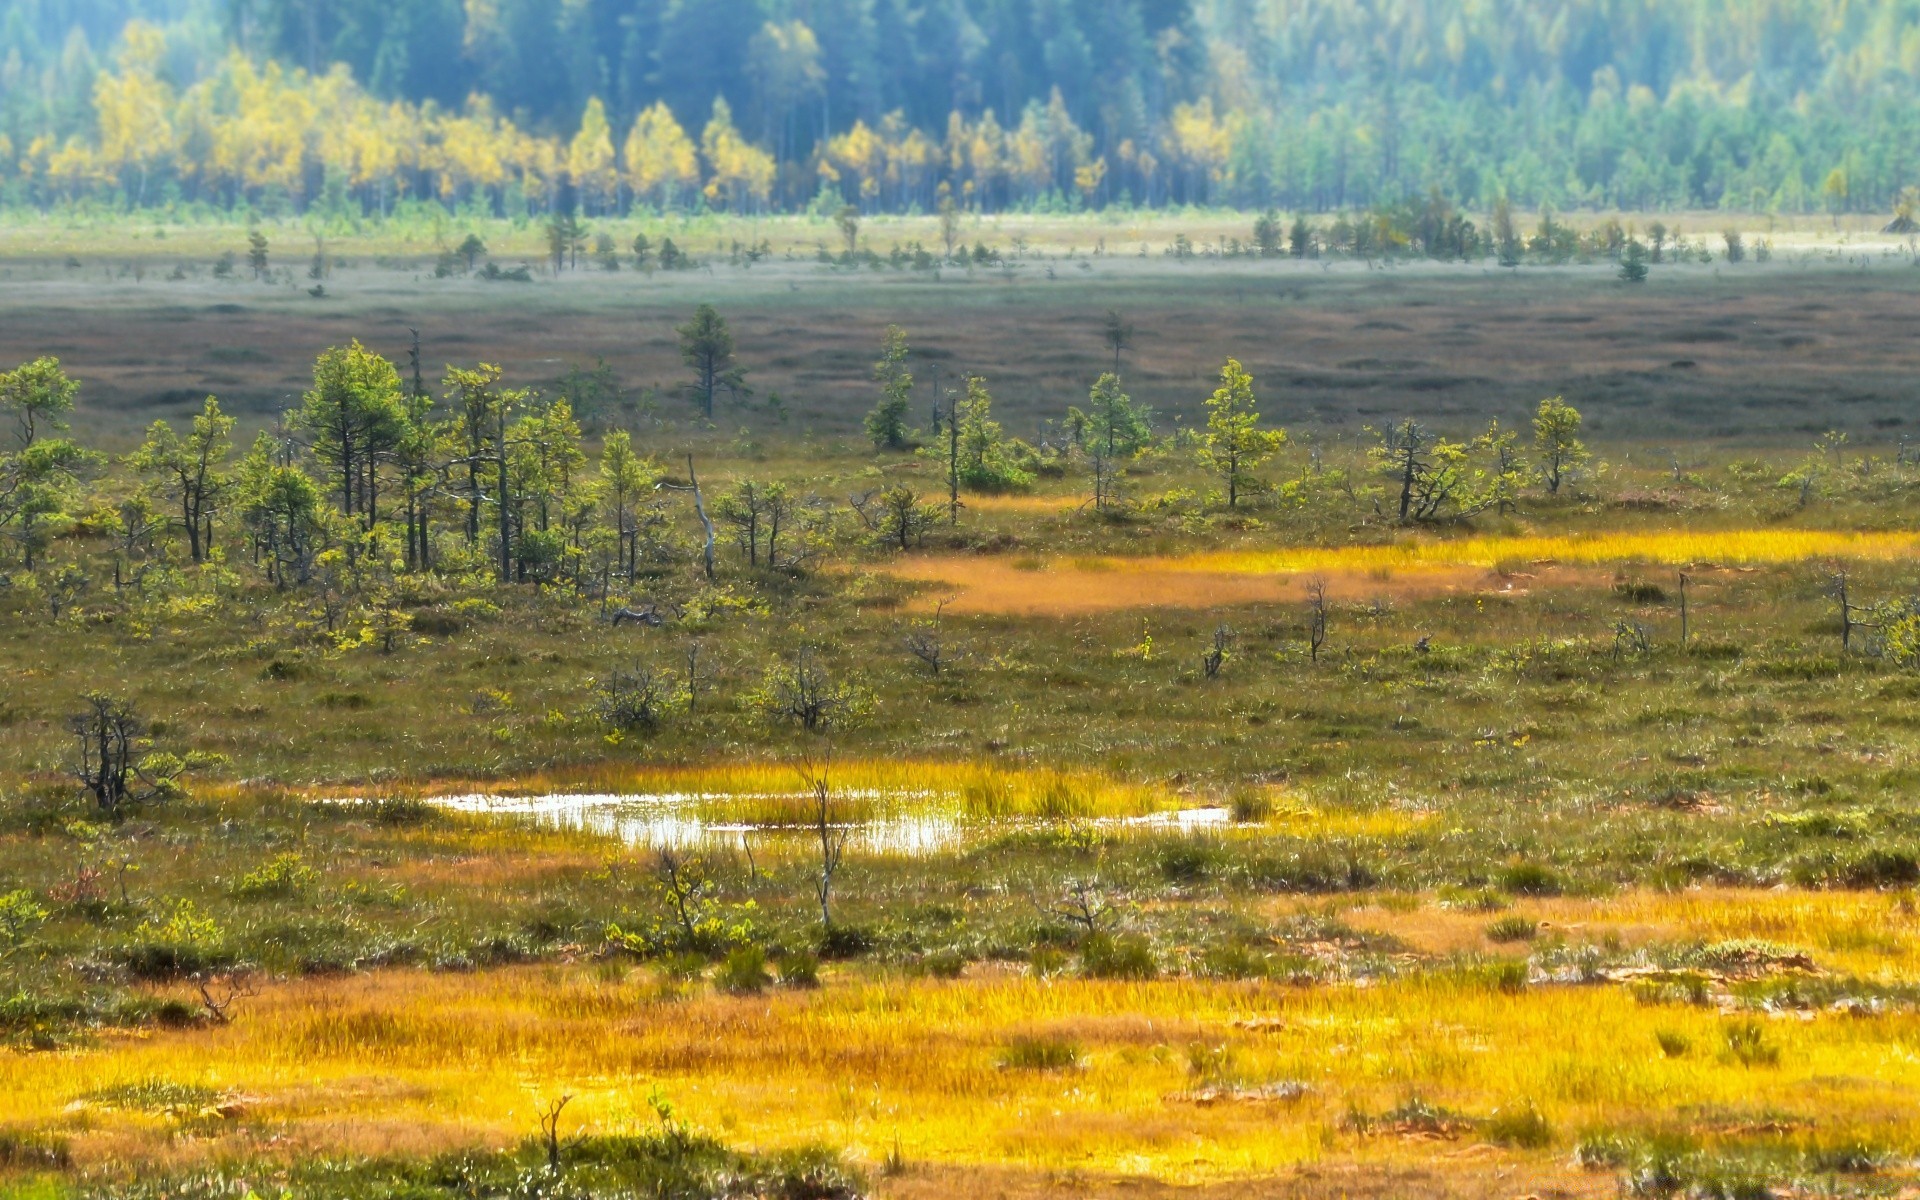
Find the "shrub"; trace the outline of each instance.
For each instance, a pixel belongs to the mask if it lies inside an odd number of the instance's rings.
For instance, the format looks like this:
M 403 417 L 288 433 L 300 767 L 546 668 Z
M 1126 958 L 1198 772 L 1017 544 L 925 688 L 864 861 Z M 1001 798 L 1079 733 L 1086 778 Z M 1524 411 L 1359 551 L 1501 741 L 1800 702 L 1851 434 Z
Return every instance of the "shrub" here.
M 1920 881 L 1920 862 L 1913 854 L 1903 851 L 1876 849 L 1857 856 L 1843 865 L 1840 871 L 1840 878 L 1847 886 L 1859 888 L 1874 888 L 1912 884 Z
M 1529 981 L 1529 965 L 1523 961 L 1507 961 L 1489 965 L 1482 970 L 1482 978 L 1488 987 L 1505 994 L 1518 994 L 1525 990 Z
M 1533 897 L 1544 897 L 1560 895 L 1564 887 L 1563 881 L 1556 872 L 1540 864 L 1522 863 L 1507 868 L 1500 872 L 1497 881 L 1501 889 L 1511 894 Z
M 1729 1022 L 1721 1028 L 1727 1056 L 1747 1067 L 1777 1065 L 1780 1055 L 1779 1049 L 1767 1040 L 1765 1029 L 1758 1021 L 1749 1019 Z
M 1237 1052 L 1231 1044 L 1211 1044 L 1196 1042 L 1188 1046 L 1188 1073 L 1195 1081 L 1208 1086 L 1232 1086 L 1239 1081 L 1239 1066 Z
M 407 827 L 427 824 L 439 816 L 439 811 L 426 801 L 408 797 L 382 797 L 370 801 L 367 806 L 368 815 L 377 824 L 392 827 Z
M 318 872 L 306 865 L 299 854 L 287 853 L 278 856 L 242 877 L 232 888 L 235 897 L 252 899 L 290 897 L 301 893 L 318 880 Z
M 1190 837 L 1177 837 L 1167 841 L 1160 847 L 1157 855 L 1158 865 L 1163 876 L 1169 883 L 1188 884 L 1200 882 L 1213 875 L 1223 862 L 1224 856 L 1220 847 L 1206 839 Z
M 1099 934 L 1087 938 L 1081 949 L 1081 973 L 1088 978 L 1126 980 L 1149 980 L 1158 977 L 1159 966 L 1150 944 L 1142 937 Z
M 967 965 L 967 958 L 957 950 L 947 949 L 926 955 L 921 961 L 921 966 L 930 976 L 940 979 L 951 980 L 960 978 L 964 972 Z
M 1545 1118 L 1530 1102 L 1521 1108 L 1496 1110 L 1484 1126 L 1484 1134 L 1488 1141 L 1501 1145 L 1527 1149 L 1540 1149 L 1552 1142 L 1552 1130 Z
M 1596 1133 L 1581 1137 L 1575 1147 L 1573 1159 L 1576 1166 L 1589 1171 L 1617 1170 L 1623 1167 L 1631 1160 L 1633 1147 L 1626 1139 L 1614 1134 Z
M 33 1132 L 0 1130 L 0 1169 L 27 1170 L 43 1169 L 52 1170 L 64 1170 L 71 1166 L 72 1158 L 68 1142 L 64 1138 Z
M 1671 1059 L 1684 1057 L 1691 1051 L 1691 1041 L 1683 1034 L 1668 1030 L 1657 1030 L 1654 1035 L 1656 1042 L 1664 1056 Z
M 48 910 L 27 890 L 17 890 L 0 896 L 0 948 L 21 944 L 48 916 Z
M 1270 820 L 1275 809 L 1272 797 L 1267 788 L 1251 785 L 1234 788 L 1228 798 L 1228 806 L 1234 821 L 1243 824 L 1259 824 Z
M 871 951 L 874 945 L 874 939 L 871 932 L 856 926 L 836 924 L 824 932 L 820 941 L 820 955 L 826 959 L 850 959 Z
M 781 986 L 797 989 L 811 989 L 819 986 L 820 959 L 809 952 L 795 952 L 779 956 L 776 961 L 776 968 Z
M 1502 944 L 1530 941 L 1537 937 L 1539 929 L 1538 924 L 1530 918 L 1515 914 L 1493 921 L 1485 928 L 1485 936 L 1492 942 Z
M 760 992 L 771 982 L 765 952 L 756 945 L 743 945 L 732 950 L 722 964 L 716 977 L 716 983 L 722 990 L 735 994 L 752 994 Z
M 1069 956 L 1063 951 L 1053 946 L 1040 946 L 1033 949 L 1028 956 L 1028 968 L 1034 976 L 1041 978 L 1050 978 L 1064 973 L 1070 965 Z
M 1013 1039 L 1002 1051 L 998 1063 L 1003 1069 L 1034 1071 L 1059 1071 L 1073 1069 L 1079 1065 L 1082 1055 L 1080 1044 L 1068 1038 L 1053 1036 L 1024 1036 Z

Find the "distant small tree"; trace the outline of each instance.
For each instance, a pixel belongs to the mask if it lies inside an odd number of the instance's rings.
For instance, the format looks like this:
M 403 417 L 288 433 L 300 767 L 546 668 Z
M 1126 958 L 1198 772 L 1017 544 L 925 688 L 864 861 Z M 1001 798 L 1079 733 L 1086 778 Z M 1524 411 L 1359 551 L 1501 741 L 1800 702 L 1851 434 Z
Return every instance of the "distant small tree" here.
M 881 399 L 865 420 L 866 431 L 876 447 L 893 451 L 909 447 L 908 425 L 914 378 L 907 366 L 909 349 L 904 329 L 893 324 L 886 331 L 880 360 L 873 366 L 873 379 L 881 386 Z
M 255 280 L 264 279 L 269 269 L 269 241 L 263 232 L 256 227 L 248 232 L 248 250 L 247 259 L 249 267 Z
M 1622 256 L 1619 271 L 1621 281 L 1628 284 L 1639 284 L 1645 282 L 1649 274 L 1646 249 L 1638 239 L 1629 239 Z
M 1283 251 L 1285 233 L 1279 214 L 1272 208 L 1268 208 L 1255 222 L 1253 230 L 1254 245 L 1261 258 L 1279 257 Z
M 1730 263 L 1740 263 L 1746 259 L 1746 248 L 1743 235 L 1739 230 L 1730 229 L 1723 232 L 1726 260 Z
M 1510 202 L 1503 196 L 1496 202 L 1493 213 L 1492 231 L 1497 259 L 1501 267 L 1514 268 L 1521 263 L 1523 248 L 1514 220 Z
M 636 234 L 631 244 L 631 249 L 635 259 L 636 267 L 643 270 L 648 267 L 653 255 L 653 246 L 646 233 L 642 232 Z
M 1580 436 L 1583 420 L 1580 412 L 1560 397 L 1553 397 L 1542 401 L 1534 419 L 1535 444 L 1542 479 L 1551 495 L 1558 495 L 1562 486 L 1573 472 L 1590 460 L 1591 455 Z
M 835 220 L 842 239 L 846 258 L 850 261 L 857 251 L 860 226 L 860 210 L 852 205 L 842 206 L 836 215 Z
M 1288 251 L 1294 259 L 1304 259 L 1311 253 L 1313 246 L 1313 233 L 1312 228 L 1304 215 L 1296 215 L 1289 231 L 1288 240 Z
M 1135 336 L 1134 326 L 1125 320 L 1117 310 L 1108 310 L 1104 322 L 1103 337 L 1113 356 L 1113 375 L 1119 377 L 1122 373 L 1121 354 L 1133 347 Z
M 479 259 L 488 253 L 488 247 L 477 234 L 469 233 L 457 249 L 457 253 L 465 260 L 468 274 L 477 270 Z
M 710 420 L 714 417 L 716 392 L 723 387 L 736 396 L 747 394 L 744 371 L 734 364 L 735 341 L 727 322 L 711 304 L 700 304 L 691 322 L 677 329 L 683 361 L 696 372 L 691 388 L 700 401 L 703 415 Z
M 961 209 L 953 197 L 950 184 L 943 183 L 938 207 L 941 235 L 945 252 L 945 261 L 953 262 L 960 238 Z
M 1201 467 L 1221 478 L 1227 488 L 1228 508 L 1236 508 L 1241 495 L 1258 483 L 1252 473 L 1283 446 L 1288 438 L 1284 430 L 1262 430 L 1251 377 L 1237 360 L 1229 359 L 1222 370 L 1221 385 L 1206 403 L 1208 416 L 1206 433 L 1201 437 L 1198 454 Z

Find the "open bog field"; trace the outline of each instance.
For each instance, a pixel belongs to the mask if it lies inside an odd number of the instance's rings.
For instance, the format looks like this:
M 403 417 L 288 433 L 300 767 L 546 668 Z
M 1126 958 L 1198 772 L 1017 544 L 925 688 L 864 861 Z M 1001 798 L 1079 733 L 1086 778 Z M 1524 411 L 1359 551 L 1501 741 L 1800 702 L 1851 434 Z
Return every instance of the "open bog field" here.
M 1911 317 L 1920 278 L 1895 240 L 1779 233 L 1770 261 L 1662 263 L 1636 288 L 1609 262 L 1527 267 L 1222 256 L 1238 227 L 1208 215 L 1124 222 L 974 222 L 981 266 L 894 267 L 887 244 L 932 238 L 931 221 L 868 222 L 878 267 L 817 262 L 825 221 L 679 225 L 702 269 L 547 272 L 537 229 L 483 229 L 511 283 L 444 269 L 436 242 L 387 230 L 330 240 L 324 279 L 305 277 L 306 235 L 269 224 L 276 283 L 210 274 L 243 230 L 0 229 L 0 369 L 55 355 L 78 400 L 17 421 L 33 371 L 6 375 L 0 456 L 0 1196 L 8 1200 L 575 1200 L 587 1196 L 818 1200 L 996 1197 L 1895 1197 L 1920 1184 L 1920 494 Z M 677 329 L 705 302 L 727 323 L 752 391 L 697 419 Z M 1134 326 L 1120 383 L 1153 413 L 1126 451 L 1105 450 L 1088 390 L 1114 363 L 1107 312 Z M 1228 500 L 1217 389 L 1229 355 L 1250 372 L 1255 438 Z M 904 447 L 865 434 L 887 325 L 907 334 Z M 992 404 L 963 409 L 973 476 L 932 411 L 968 371 L 988 377 Z M 1555 394 L 1578 410 L 1557 444 L 1533 422 Z M 426 405 L 406 356 L 418 330 Z
M 1006 256 L 1005 265 L 930 270 L 832 267 L 812 261 L 831 227 L 786 219 L 751 227 L 680 231 L 708 265 L 688 272 L 547 271 L 537 232 L 486 231 L 501 264 L 529 263 L 539 274 L 526 284 L 435 277 L 432 242 L 332 241 L 324 298 L 309 297 L 310 236 L 269 226 L 288 278 L 273 284 L 209 276 L 217 254 L 245 251 L 244 231 L 177 230 L 168 241 L 52 231 L 6 239 L 0 265 L 0 360 L 54 353 L 86 375 L 81 409 L 104 437 L 127 437 L 154 414 L 184 415 L 211 392 L 251 423 L 263 423 L 304 390 L 314 354 L 355 337 L 398 359 L 418 329 L 430 378 L 448 363 L 498 362 L 519 383 L 552 388 L 569 369 L 605 362 L 622 388 L 684 438 L 694 433 L 673 331 L 700 302 L 714 302 L 732 322 L 755 399 L 722 407 L 719 429 L 832 440 L 858 437 L 874 348 L 888 323 L 911 331 L 917 380 L 930 406 L 936 371 L 950 387 L 965 371 L 986 375 L 1011 432 L 1037 438 L 1112 360 L 1100 333 L 1105 312 L 1117 309 L 1137 330 L 1124 366 L 1132 394 L 1173 421 L 1194 421 L 1223 359 L 1238 355 L 1257 378 L 1273 419 L 1337 439 L 1413 413 L 1466 427 L 1525 414 L 1545 395 L 1563 394 L 1587 414 L 1593 435 L 1684 450 L 1699 436 L 1746 445 L 1796 445 L 1831 427 L 1870 432 L 1893 444 L 1911 419 L 1905 383 L 1920 364 L 1906 325 L 1920 281 L 1901 243 L 1868 237 L 1787 243 L 1772 261 L 1658 266 L 1644 287 L 1624 288 L 1610 263 L 1502 270 L 1487 264 L 1173 258 L 1165 252 L 1179 232 L 1206 246 L 1246 232 L 1205 216 L 1112 227 L 981 222 L 966 233 Z M 931 222 L 879 222 L 864 235 L 875 251 L 937 236 Z M 775 253 L 752 266 L 730 263 L 727 245 L 760 237 Z M 785 423 L 765 407 L 778 394 Z

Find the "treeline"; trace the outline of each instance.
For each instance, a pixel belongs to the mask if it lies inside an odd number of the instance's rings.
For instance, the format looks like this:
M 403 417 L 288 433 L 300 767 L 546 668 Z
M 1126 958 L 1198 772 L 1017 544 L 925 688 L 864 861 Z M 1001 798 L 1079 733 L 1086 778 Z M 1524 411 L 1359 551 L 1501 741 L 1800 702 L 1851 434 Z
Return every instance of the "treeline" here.
M 698 206 L 757 211 L 849 204 L 875 210 L 1055 208 L 1202 203 L 1324 211 L 1391 204 L 1435 191 L 1458 206 L 1587 207 L 1883 212 L 1898 202 L 1920 160 L 1907 6 L 1900 0 L 1573 0 L 1555 5 L 1448 0 L 590 0 L 558 5 L 539 0 L 343 0 L 325 5 L 289 0 L 93 0 L 75 5 L 9 0 L 0 5 L 0 194 L 16 204 L 94 203 L 381 211 L 408 197 L 509 213 Z
M 834 548 L 914 549 L 939 528 L 960 526 L 969 496 L 1029 490 L 1041 477 L 1081 476 L 1091 487 L 1089 518 L 1104 521 L 1351 505 L 1409 524 L 1451 523 L 1511 507 L 1529 487 L 1559 494 L 1587 462 L 1578 413 L 1557 399 L 1541 404 L 1528 460 L 1521 432 L 1494 424 L 1471 441 L 1450 441 L 1414 419 L 1381 428 L 1364 467 L 1329 468 L 1316 452 L 1298 478 L 1276 484 L 1265 469 L 1290 438 L 1262 420 L 1251 375 L 1228 360 L 1199 427 L 1166 438 L 1155 431 L 1153 413 L 1127 395 L 1120 373 L 1132 330 L 1116 315 L 1106 328 L 1115 363 L 1038 445 L 1007 435 L 995 417 L 987 379 L 968 375 L 919 412 L 906 332 L 889 328 L 873 372 L 876 402 L 865 424 L 877 455 L 919 455 L 942 483 L 937 495 L 894 483 L 842 501 L 804 494 L 780 480 L 739 479 L 720 492 L 703 487 L 694 457 L 661 463 L 622 429 L 604 435 L 595 458 L 569 400 L 511 386 L 496 366 L 450 367 L 430 385 L 416 345 L 403 367 L 355 342 L 320 354 L 305 396 L 242 452 L 233 444 L 236 422 L 213 397 L 184 428 L 156 420 L 135 452 L 111 461 L 67 436 L 79 384 L 51 357 L 0 373 L 0 560 L 22 568 L 0 582 L 41 597 L 57 619 L 97 582 L 86 566 L 54 551 L 64 538 L 110 548 L 115 586 L 174 591 L 180 567 L 254 571 L 258 582 L 312 599 L 315 635 L 347 647 L 376 640 L 389 650 L 410 624 L 401 598 L 419 590 L 406 579 L 447 578 L 560 587 L 610 607 L 657 579 L 696 567 L 708 586 L 720 582 L 724 548 L 748 571 L 806 575 Z M 684 393 L 711 421 L 721 394 L 749 392 L 726 318 L 704 305 L 677 331 L 688 375 Z M 1205 487 L 1135 496 L 1135 475 L 1172 466 Z

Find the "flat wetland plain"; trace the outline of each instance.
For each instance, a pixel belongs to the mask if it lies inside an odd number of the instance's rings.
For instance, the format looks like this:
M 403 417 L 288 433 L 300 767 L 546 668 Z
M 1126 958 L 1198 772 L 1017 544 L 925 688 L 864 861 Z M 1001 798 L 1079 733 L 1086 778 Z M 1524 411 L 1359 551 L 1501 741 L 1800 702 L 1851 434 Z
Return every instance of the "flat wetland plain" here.
M 812 262 L 828 226 L 772 223 L 773 256 L 749 267 L 693 237 L 707 268 L 666 274 L 590 267 L 520 283 L 436 277 L 430 249 L 337 237 L 321 296 L 304 274 L 310 239 L 270 228 L 296 278 L 272 284 L 208 276 L 241 230 L 0 235 L 0 367 L 50 353 L 82 382 L 75 436 L 114 455 L 217 394 L 251 441 L 308 387 L 314 355 L 355 338 L 401 363 L 417 329 L 427 374 L 484 360 L 541 389 L 603 361 L 620 390 L 589 413 L 588 453 L 615 426 L 673 470 L 694 454 L 709 492 L 778 480 L 835 514 L 828 552 L 802 572 L 756 570 L 725 544 L 715 587 L 701 578 L 685 494 L 663 493 L 668 557 L 611 603 L 658 604 L 664 627 L 611 626 L 597 594 L 490 583 L 481 564 L 402 586 L 409 623 L 391 648 L 334 630 L 325 599 L 266 585 L 233 535 L 211 568 L 158 557 L 116 588 L 114 537 L 82 524 L 51 551 L 90 583 L 56 613 L 38 573 L 10 566 L 0 616 L 0 1196 L 316 1195 L 549 1195 L 540 1117 L 566 1096 L 560 1151 L 582 1172 L 706 1170 L 679 1195 L 719 1194 L 726 1170 L 764 1195 L 1326 1197 L 1899 1195 L 1920 1153 L 1920 681 L 1908 598 L 1920 591 L 1914 266 L 1901 243 L 1784 240 L 1769 262 L 1661 265 L 1636 289 L 1605 263 L 1548 267 L 1169 257 L 1170 222 L 1139 231 L 969 229 L 1011 264 L 933 272 Z M 1126 467 L 1124 516 L 1097 516 L 1081 459 L 1014 496 L 981 496 L 903 555 L 868 537 L 847 499 L 898 484 L 943 495 L 937 456 L 874 453 L 859 432 L 884 327 L 909 331 L 918 420 L 963 371 L 986 376 L 1009 434 L 1050 440 L 1112 356 L 1101 335 L 1110 308 L 1136 327 L 1123 374 L 1165 435 L 1194 425 L 1228 355 L 1252 371 L 1266 420 L 1294 434 L 1246 511 L 1224 513 L 1177 435 Z M 1554 394 L 1582 410 L 1596 463 L 1558 497 L 1531 483 L 1511 508 L 1436 528 L 1400 529 L 1365 427 L 1411 416 L 1464 440 Z M 101 687 L 137 702 L 159 751 L 202 756 L 182 795 L 104 820 L 66 777 L 68 715 Z M 665 797 L 688 840 L 651 842 L 432 803 L 467 794 Z M 708 301 L 731 321 L 754 394 L 695 418 L 673 328 Z M 824 772 L 843 828 L 922 820 L 957 833 L 917 844 L 851 841 L 823 934 L 812 785 Z M 806 661 L 840 688 L 826 738 L 768 716 L 782 669 Z M 613 728 L 597 704 L 609 673 L 638 669 L 667 681 L 656 727 Z M 503 266 L 540 258 L 528 236 L 497 228 Z M 934 236 L 925 223 L 870 228 L 872 246 Z M 1863 625 L 1842 645 L 1839 575 Z M 1309 598 L 1324 588 L 1329 620 L 1317 647 Z

